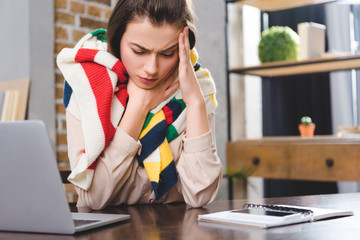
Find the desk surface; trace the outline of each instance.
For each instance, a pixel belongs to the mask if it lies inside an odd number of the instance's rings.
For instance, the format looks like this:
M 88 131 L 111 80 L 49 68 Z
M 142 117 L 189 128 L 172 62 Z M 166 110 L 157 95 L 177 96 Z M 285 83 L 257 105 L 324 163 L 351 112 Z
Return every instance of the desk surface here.
M 247 200 L 219 201 L 214 202 L 202 209 L 190 209 L 185 204 L 165 205 L 156 205 L 150 206 L 146 205 L 112 208 L 108 208 L 100 212 L 115 213 L 127 213 L 131 215 L 131 219 L 125 222 L 112 225 L 94 230 L 88 231 L 71 236 L 50 235 L 15 233 L 0 232 L 0 239 L 92 239 L 96 240 L 123 239 L 165 240 L 187 239 L 185 240 L 198 239 L 207 240 L 236 239 L 240 239 L 244 240 L 249 239 L 317 239 L 360 239 L 360 193 L 351 193 L 347 194 L 339 194 L 263 199 L 252 201 L 252 203 L 283 204 L 353 210 L 354 216 L 333 219 L 309 223 L 305 223 L 269 229 L 260 229 L 230 226 L 197 222 L 197 215 L 218 211 L 240 208 Z

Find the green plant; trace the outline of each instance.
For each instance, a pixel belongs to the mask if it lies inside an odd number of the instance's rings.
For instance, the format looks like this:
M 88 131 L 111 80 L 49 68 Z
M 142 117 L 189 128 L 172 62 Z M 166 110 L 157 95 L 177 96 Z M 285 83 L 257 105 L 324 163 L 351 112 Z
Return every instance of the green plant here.
M 308 116 L 304 116 L 301 118 L 301 122 L 300 120 L 301 124 L 302 124 L 306 126 L 312 124 L 313 123 L 311 118 Z
M 225 178 L 229 178 L 234 179 L 232 180 L 238 179 L 242 181 L 243 181 L 246 185 L 248 181 L 248 177 L 255 171 L 253 169 L 247 168 L 242 168 L 237 170 L 231 171 L 227 171 L 227 173 L 223 174 L 224 179 Z
M 274 26 L 263 31 L 261 35 L 261 40 L 258 46 L 258 53 L 259 59 L 261 63 L 276 61 L 291 60 L 299 60 L 299 47 L 300 39 L 299 35 L 290 28 L 286 26 Z

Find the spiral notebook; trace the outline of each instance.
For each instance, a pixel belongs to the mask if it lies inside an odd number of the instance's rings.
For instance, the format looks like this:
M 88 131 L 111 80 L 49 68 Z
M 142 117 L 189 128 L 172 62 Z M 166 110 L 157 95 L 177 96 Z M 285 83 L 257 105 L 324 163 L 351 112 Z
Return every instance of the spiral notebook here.
M 250 204 L 247 203 L 240 209 L 224 211 L 201 215 L 198 215 L 198 221 L 222 224 L 227 224 L 251 227 L 264 228 L 269 228 L 299 223 L 316 221 L 330 218 L 354 215 L 352 211 L 344 210 L 330 209 L 284 205 L 272 205 Z

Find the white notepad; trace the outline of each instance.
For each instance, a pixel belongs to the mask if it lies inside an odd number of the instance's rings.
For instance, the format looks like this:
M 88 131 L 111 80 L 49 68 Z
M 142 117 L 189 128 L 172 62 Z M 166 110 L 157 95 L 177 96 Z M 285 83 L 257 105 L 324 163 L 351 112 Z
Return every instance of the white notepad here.
M 224 211 L 201 215 L 197 216 L 199 221 L 215 223 L 236 225 L 261 228 L 268 228 L 281 226 L 305 222 L 315 221 L 329 218 L 353 215 L 353 211 L 318 208 L 293 206 L 285 205 L 269 205 L 249 204 L 245 204 L 242 209 Z

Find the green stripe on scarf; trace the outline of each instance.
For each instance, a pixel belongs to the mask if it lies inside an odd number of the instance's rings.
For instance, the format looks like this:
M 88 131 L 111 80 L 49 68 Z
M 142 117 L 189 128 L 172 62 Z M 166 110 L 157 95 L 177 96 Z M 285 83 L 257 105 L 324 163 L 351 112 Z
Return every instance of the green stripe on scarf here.
M 107 42 L 107 38 L 106 31 L 105 29 L 98 29 L 93 31 L 92 30 L 91 35 L 94 37 L 96 37 L 96 39 L 102 42 Z
M 154 114 L 150 112 L 149 112 L 145 120 L 142 130 L 144 130 L 149 123 Z
M 167 138 L 168 142 L 170 142 L 178 136 L 179 134 L 174 126 L 172 124 L 168 126 L 167 131 Z

